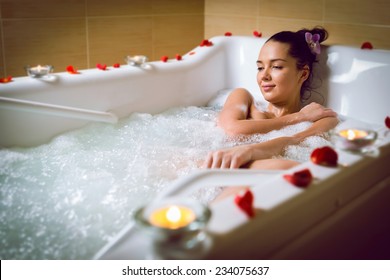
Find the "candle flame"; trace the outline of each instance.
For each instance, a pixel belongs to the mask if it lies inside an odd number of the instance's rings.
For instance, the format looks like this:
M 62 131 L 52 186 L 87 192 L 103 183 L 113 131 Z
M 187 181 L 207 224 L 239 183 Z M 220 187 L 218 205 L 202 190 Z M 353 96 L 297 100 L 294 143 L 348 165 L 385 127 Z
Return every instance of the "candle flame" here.
M 350 129 L 347 131 L 347 138 L 348 140 L 352 140 L 355 139 L 356 135 L 354 131 Z
M 171 206 L 164 207 L 156 210 L 151 214 L 150 219 L 151 224 L 160 227 L 171 229 L 176 229 L 181 228 L 186 226 L 195 220 L 196 216 L 194 211 L 190 208 L 176 205 L 169 205 Z
M 368 133 L 368 132 L 364 130 L 352 129 L 346 129 L 348 130 L 343 130 L 339 132 L 340 136 L 344 137 L 345 138 L 349 141 L 352 141 L 366 137 L 367 137 Z
M 178 222 L 181 218 L 182 215 L 180 209 L 176 206 L 171 206 L 168 210 L 166 214 L 166 218 L 171 222 Z

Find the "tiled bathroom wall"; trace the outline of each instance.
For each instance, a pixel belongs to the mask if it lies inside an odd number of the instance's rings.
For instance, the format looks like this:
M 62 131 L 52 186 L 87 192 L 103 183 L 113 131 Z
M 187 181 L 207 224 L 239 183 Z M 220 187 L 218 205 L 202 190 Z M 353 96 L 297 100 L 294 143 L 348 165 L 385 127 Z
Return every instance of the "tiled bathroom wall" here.
M 110 65 L 117 63 L 123 64 L 125 55 L 143 54 L 148 56 L 151 60 L 157 60 L 163 55 L 174 57 L 176 53 L 182 54 L 190 50 L 200 43 L 204 35 L 204 0 L 106 0 L 0 0 L 0 77 L 5 75 L 20 76 L 25 75 L 24 65 L 52 64 L 57 72 L 65 71 L 67 65 L 72 65 L 78 69 L 93 68 L 98 63 Z
M 321 25 L 328 29 L 330 36 L 326 43 L 359 46 L 365 41 L 370 41 L 377 49 L 390 49 L 390 0 L 384 0 L 162 0 L 4 0 L 0 0 L 0 77 L 7 75 L 18 76 L 25 75 L 24 65 L 52 64 L 57 72 L 65 71 L 66 65 L 72 65 L 79 69 L 92 68 L 98 63 L 110 65 L 118 62 L 123 63 L 124 56 L 131 54 L 145 54 L 152 60 L 157 60 L 163 55 L 173 56 L 177 53 L 183 54 L 198 45 L 201 40 L 230 31 L 235 35 L 252 35 L 254 30 L 261 32 L 265 37 L 281 30 L 293 30 Z
M 252 35 L 254 30 L 262 32 L 263 36 L 267 37 L 281 30 L 290 30 L 295 31 L 302 28 L 311 28 L 317 25 L 325 27 L 329 32 L 329 39 L 324 43 L 331 44 L 340 44 L 360 47 L 363 42 L 370 41 L 376 49 L 390 49 L 390 0 L 384 0 L 239 0 L 205 0 L 205 38 L 223 34 L 228 31 L 238 35 Z

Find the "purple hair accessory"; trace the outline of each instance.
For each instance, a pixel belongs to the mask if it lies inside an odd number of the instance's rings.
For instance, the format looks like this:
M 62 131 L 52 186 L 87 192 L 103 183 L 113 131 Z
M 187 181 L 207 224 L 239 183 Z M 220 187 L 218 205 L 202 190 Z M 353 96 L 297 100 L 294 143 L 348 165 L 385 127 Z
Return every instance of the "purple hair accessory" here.
M 313 54 L 320 54 L 321 50 L 320 48 L 320 44 L 319 39 L 320 41 L 320 35 L 318 34 L 311 34 L 310 32 L 306 32 L 305 35 L 305 39 L 310 49 Z

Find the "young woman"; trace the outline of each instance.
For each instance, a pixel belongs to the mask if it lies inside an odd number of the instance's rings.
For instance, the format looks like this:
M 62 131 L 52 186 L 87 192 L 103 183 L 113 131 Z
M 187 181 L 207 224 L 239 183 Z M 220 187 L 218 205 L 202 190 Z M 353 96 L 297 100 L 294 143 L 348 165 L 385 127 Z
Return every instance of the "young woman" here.
M 264 111 L 258 109 L 251 94 L 246 90 L 242 88 L 235 89 L 228 98 L 218 118 L 218 124 L 229 135 L 264 133 L 290 125 L 309 120 L 313 124 L 307 129 L 292 136 L 280 137 L 266 142 L 237 146 L 231 148 L 215 151 L 209 153 L 204 164 L 208 168 L 248 168 L 271 169 L 286 169 L 294 166 L 299 163 L 290 160 L 276 159 L 271 157 L 281 154 L 286 146 L 299 144 L 304 138 L 326 132 L 336 126 L 338 122 L 336 113 L 330 109 L 325 108 L 319 104 L 313 103 L 301 108 L 303 95 L 309 91 L 312 74 L 313 64 L 316 60 L 316 56 L 320 51 L 320 45 L 327 37 L 327 31 L 321 27 L 310 30 L 305 29 L 295 32 L 285 31 L 277 33 L 267 40 L 260 51 L 257 62 L 258 70 L 257 81 L 264 98 L 268 103 L 268 108 Z

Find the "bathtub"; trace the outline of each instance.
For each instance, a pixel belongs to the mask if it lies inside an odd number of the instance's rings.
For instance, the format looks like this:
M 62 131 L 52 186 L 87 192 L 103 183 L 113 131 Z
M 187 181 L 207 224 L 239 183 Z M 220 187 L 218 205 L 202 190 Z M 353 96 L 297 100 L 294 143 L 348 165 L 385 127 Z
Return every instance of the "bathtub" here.
M 360 258 L 389 256 L 389 243 L 385 237 L 390 233 L 390 223 L 385 213 L 390 213 L 390 207 L 387 201 L 390 196 L 390 174 L 387 164 L 390 160 L 390 132 L 383 122 L 390 113 L 389 77 L 390 69 L 390 52 L 383 50 L 364 50 L 342 46 L 324 47 L 315 70 L 320 78 L 315 81 L 319 95 L 312 95 L 319 101 L 338 112 L 346 125 L 375 129 L 379 135 L 374 152 L 364 154 L 354 154 L 337 149 L 340 165 L 335 168 L 323 167 L 307 161 L 288 171 L 201 170 L 172 182 L 171 186 L 155 199 L 185 196 L 191 191 L 205 185 L 215 186 L 245 184 L 250 185 L 255 197 L 255 207 L 261 209 L 261 213 L 250 219 L 237 209 L 231 198 L 210 205 L 212 216 L 207 226 L 210 246 L 201 258 L 212 259 L 261 259 Z M 152 62 L 139 67 L 123 65 L 119 68 L 110 67 L 105 71 L 97 69 L 81 70 L 79 74 L 60 73 L 41 79 L 26 77 L 15 78 L 11 83 L 0 84 L 0 147 L 29 147 L 46 143 L 56 136 L 68 131 L 80 128 L 91 122 L 115 123 L 134 112 L 158 113 L 177 106 L 202 106 L 216 101 L 218 92 L 244 86 L 262 101 L 256 81 L 256 62 L 259 49 L 266 42 L 264 38 L 234 36 L 211 38 L 212 46 L 200 46 L 183 56 L 182 60 L 171 59 L 166 62 Z M 150 257 L 151 246 L 150 239 L 135 228 L 133 220 L 95 255 L 95 259 L 143 259 Z M 316 179 L 309 189 L 304 190 L 293 186 L 283 179 L 283 175 L 309 167 Z

